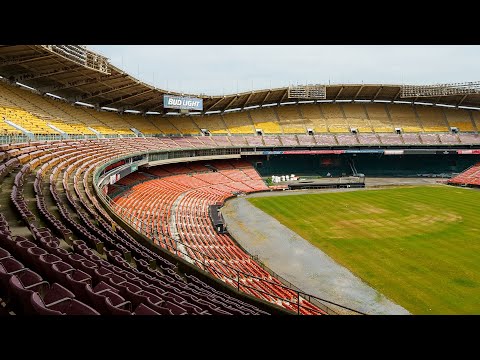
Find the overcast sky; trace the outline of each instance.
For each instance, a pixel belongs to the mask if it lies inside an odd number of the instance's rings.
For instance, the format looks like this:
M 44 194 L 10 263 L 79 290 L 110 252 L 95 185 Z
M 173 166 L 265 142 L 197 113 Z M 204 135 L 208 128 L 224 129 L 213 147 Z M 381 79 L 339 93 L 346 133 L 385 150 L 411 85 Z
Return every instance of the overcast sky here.
M 229 45 L 197 45 L 193 46 L 177 45 L 92 45 L 87 47 L 108 57 L 113 64 L 141 80 L 162 89 L 196 94 L 219 95 L 267 88 L 282 87 L 290 84 L 367 83 L 402 84 L 426 84 L 460 82 L 480 80 L 480 46 L 434 46 L 430 45 L 400 46 L 381 45 L 369 46 L 351 45 L 331 46 L 309 45 L 294 46 L 280 45 L 255 45 L 249 46 Z

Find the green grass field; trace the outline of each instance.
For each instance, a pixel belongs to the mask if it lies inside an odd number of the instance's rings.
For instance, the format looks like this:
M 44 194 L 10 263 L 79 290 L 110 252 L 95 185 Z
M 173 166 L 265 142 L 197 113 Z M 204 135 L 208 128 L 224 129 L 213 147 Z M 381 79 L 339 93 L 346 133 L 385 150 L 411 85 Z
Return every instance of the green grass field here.
M 250 202 L 305 238 L 362 279 L 371 286 L 414 314 L 480 314 L 480 191 L 435 185 L 427 186 L 401 187 L 377 190 L 285 196 L 250 198 Z

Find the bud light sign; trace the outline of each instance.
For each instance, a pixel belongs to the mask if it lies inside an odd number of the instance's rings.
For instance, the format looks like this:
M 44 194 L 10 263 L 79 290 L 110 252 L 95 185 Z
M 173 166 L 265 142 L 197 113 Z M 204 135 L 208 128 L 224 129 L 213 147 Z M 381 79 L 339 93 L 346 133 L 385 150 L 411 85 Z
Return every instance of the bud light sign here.
M 164 108 L 183 109 L 196 110 L 203 111 L 203 99 L 199 98 L 191 98 L 175 96 L 168 95 L 164 95 Z

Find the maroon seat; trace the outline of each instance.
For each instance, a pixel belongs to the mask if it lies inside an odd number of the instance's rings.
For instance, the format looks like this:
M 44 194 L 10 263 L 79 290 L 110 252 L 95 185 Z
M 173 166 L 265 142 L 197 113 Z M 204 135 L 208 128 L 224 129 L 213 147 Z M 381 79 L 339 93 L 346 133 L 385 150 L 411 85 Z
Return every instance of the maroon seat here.
M 143 304 L 138 304 L 140 305 L 136 307 L 133 313 L 133 315 L 162 315 L 147 306 Z
M 86 286 L 86 293 L 90 303 L 100 312 L 104 314 L 108 314 L 110 313 L 105 302 L 105 298 L 110 298 L 112 304 L 115 306 L 125 302 L 125 299 L 118 294 L 116 289 L 107 284 L 103 282 L 98 283 L 93 289 L 88 283 Z
M 47 253 L 49 254 L 42 255 L 38 258 L 38 262 L 39 266 L 41 269 L 43 274 L 44 274 L 48 277 L 54 277 L 55 275 L 52 269 L 52 265 L 59 262 L 62 262 L 62 259 L 60 257 Z
M 91 276 L 77 269 L 72 272 L 66 273 L 66 279 L 68 286 L 68 288 L 72 289 L 78 299 L 83 302 L 88 302 L 88 299 L 86 287 L 87 284 L 92 285 L 92 280 Z
M 18 257 L 22 260 L 24 261 L 28 261 L 29 257 L 27 252 L 29 248 L 33 248 L 37 247 L 36 244 L 30 241 L 25 239 L 26 240 L 18 241 L 18 236 L 17 239 L 15 249 L 15 253 L 19 255 Z
M 87 273 L 92 276 L 94 276 L 95 272 L 95 268 L 96 270 L 98 267 L 98 265 L 94 262 L 86 259 L 80 263 L 78 268 L 83 271 Z
M 76 253 L 71 253 L 68 257 L 68 262 L 74 267 L 78 269 L 79 268 L 82 261 L 86 260 L 85 257 Z
M 0 260 L 10 257 L 11 257 L 11 254 L 6 250 L 0 247 Z
M 109 275 L 113 273 L 109 270 L 103 267 L 99 267 L 94 270 L 94 274 L 93 277 L 97 283 L 102 281 L 106 283 L 108 283 L 109 279 Z
M 88 245 L 82 240 L 74 240 L 72 243 L 74 249 L 76 253 L 81 253 L 82 250 L 89 249 Z
M 35 257 L 37 258 L 41 256 L 41 255 L 45 255 L 49 253 L 48 252 L 42 248 L 38 247 L 31 247 L 27 249 L 27 253 L 31 258 Z
M 8 283 L 10 279 L 13 275 L 26 270 L 22 263 L 19 262 L 15 259 L 10 257 L 0 260 L 0 290 L 4 290 L 8 288 Z
M 68 257 L 70 253 L 70 252 L 62 248 L 58 247 L 52 252 L 52 254 L 57 256 L 61 258 L 63 262 L 68 262 Z
M 113 305 L 111 298 L 107 297 L 105 300 L 107 310 L 110 315 L 132 315 L 131 308 L 131 303 L 130 301 L 126 301 L 122 303 L 115 305 Z
M 163 304 L 164 307 L 170 310 L 175 315 L 186 315 L 188 314 L 186 309 L 181 306 L 170 301 L 165 301 Z
M 42 278 L 37 274 L 28 269 L 26 269 L 21 277 L 14 275 L 10 276 L 8 294 L 12 304 L 15 304 L 15 310 L 20 313 L 27 314 L 31 313 L 30 298 L 32 292 L 38 292 L 45 295 L 48 284 L 46 281 L 42 281 Z M 28 273 L 29 270 L 32 273 Z
M 0 232 L 0 246 L 12 253 L 14 253 L 15 245 L 15 241 L 10 235 L 3 232 Z
M 61 315 L 63 314 L 59 311 L 53 310 L 48 308 L 45 304 L 41 298 L 38 293 L 32 292 L 31 296 L 30 301 L 32 308 L 33 313 L 37 315 Z
M 54 263 L 50 269 L 49 274 L 50 275 L 52 280 L 56 281 L 63 285 L 68 287 L 69 283 L 66 279 L 66 275 L 69 273 L 74 272 L 75 270 L 71 265 L 63 261 L 58 262 Z
M 46 305 L 38 295 L 34 293 L 31 297 L 31 303 L 34 310 L 37 314 L 42 315 L 100 315 L 100 313 L 93 308 L 75 299 L 64 299 L 63 301 L 59 301 L 48 306 Z

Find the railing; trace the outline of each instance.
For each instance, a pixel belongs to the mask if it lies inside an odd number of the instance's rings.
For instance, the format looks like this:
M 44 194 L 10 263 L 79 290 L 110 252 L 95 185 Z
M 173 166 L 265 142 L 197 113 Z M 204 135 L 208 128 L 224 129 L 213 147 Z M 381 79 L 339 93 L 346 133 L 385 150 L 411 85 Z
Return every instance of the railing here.
M 26 135 L 14 134 L 9 134 L 7 135 L 0 135 L 0 144 L 1 144 L 22 143 L 31 141 Z
M 27 136 L 23 134 L 6 134 L 0 135 L 0 144 L 9 144 L 26 142 L 35 141 L 48 141 L 59 140 L 72 139 L 77 140 L 98 139 L 97 135 L 91 134 L 67 134 L 68 138 L 65 138 L 65 135 L 59 134 L 39 134 L 33 133 L 33 140 Z M 122 138 L 138 137 L 134 134 L 102 134 L 101 136 L 104 138 Z
M 173 238 L 169 235 L 158 231 L 154 224 L 146 222 L 138 217 L 130 216 L 128 219 L 122 215 L 127 209 L 117 204 L 113 204 L 113 200 L 109 197 L 102 193 L 97 184 L 100 172 L 110 163 L 126 156 L 117 156 L 96 169 L 93 175 L 93 184 L 95 192 L 101 203 L 122 218 L 131 228 L 150 239 L 156 245 L 160 244 L 169 251 L 201 269 L 211 273 L 221 280 L 240 291 L 251 294 L 248 290 L 263 294 L 267 297 L 274 298 L 273 303 L 286 302 L 296 309 L 297 314 L 301 314 L 301 309 L 318 314 L 364 314 L 364 313 L 322 298 L 307 293 L 301 290 L 262 264 L 259 265 L 276 279 L 283 283 L 287 283 L 288 286 L 271 281 L 267 279 L 258 277 L 235 268 L 226 262 L 212 257 L 184 242 Z M 247 284 L 254 281 L 292 292 L 294 295 L 290 298 L 283 298 L 272 292 L 267 292 L 256 287 Z M 217 269 L 214 265 L 218 263 L 232 272 L 229 274 Z M 302 304 L 303 301 L 308 301 L 320 310 Z M 246 252 L 252 261 L 256 259 Z

